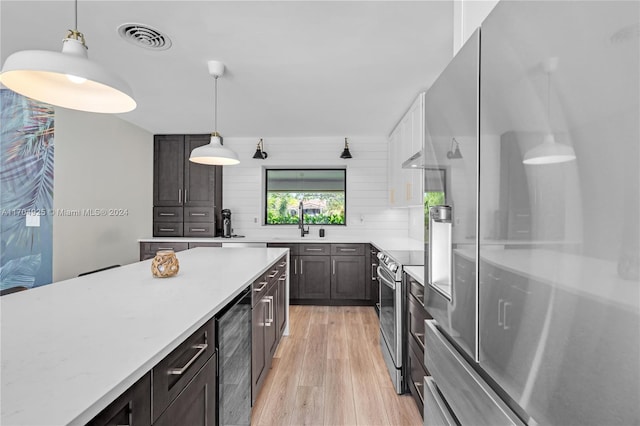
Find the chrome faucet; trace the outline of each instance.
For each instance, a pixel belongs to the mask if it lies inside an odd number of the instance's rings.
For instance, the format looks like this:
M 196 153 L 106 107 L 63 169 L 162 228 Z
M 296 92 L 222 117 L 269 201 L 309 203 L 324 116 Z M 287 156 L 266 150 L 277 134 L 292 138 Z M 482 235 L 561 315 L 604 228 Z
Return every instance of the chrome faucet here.
M 299 209 L 298 211 L 299 215 L 298 226 L 301 231 L 301 237 L 303 237 L 307 234 L 309 234 L 309 225 L 305 231 L 304 224 L 304 216 L 303 218 L 304 212 L 303 203 L 301 200 L 299 204 Z

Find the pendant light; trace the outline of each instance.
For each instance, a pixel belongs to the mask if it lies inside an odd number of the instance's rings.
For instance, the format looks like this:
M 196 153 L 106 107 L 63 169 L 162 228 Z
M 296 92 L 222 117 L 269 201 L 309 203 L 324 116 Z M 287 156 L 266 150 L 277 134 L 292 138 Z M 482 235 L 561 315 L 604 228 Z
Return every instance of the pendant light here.
M 87 48 L 83 34 L 77 30 L 77 0 L 75 0 L 75 29 L 69 31 L 63 42 L 61 52 L 38 50 L 28 50 L 15 52 L 7 58 L 0 73 L 0 82 L 13 91 L 33 99 L 53 105 L 81 111 L 104 113 L 124 113 L 137 108 L 130 87 L 119 77 L 88 58 Z
M 345 142 L 344 149 L 341 155 L 340 154 L 340 158 L 345 159 L 351 159 L 352 157 L 352 156 L 349 150 L 348 142 L 346 136 L 345 138 Z
M 268 152 L 264 151 L 263 140 L 261 137 L 257 145 L 256 151 L 252 158 L 255 159 L 266 159 L 268 156 Z
M 234 165 L 240 162 L 236 153 L 229 149 L 224 147 L 222 137 L 217 131 L 217 84 L 218 78 L 224 74 L 225 65 L 218 61 L 208 61 L 209 72 L 214 78 L 214 132 L 211 134 L 210 143 L 196 148 L 191 152 L 189 161 L 196 163 L 208 165 Z
M 570 146 L 565 144 L 557 143 L 553 133 L 549 132 L 544 137 L 542 143 L 527 151 L 524 156 L 523 163 L 530 165 L 537 165 L 554 164 L 572 161 L 576 159 L 575 150 Z M 545 61 L 544 68 L 547 75 L 547 121 L 550 128 L 551 126 L 550 102 L 551 82 L 551 75 L 557 68 L 559 58 L 553 57 Z

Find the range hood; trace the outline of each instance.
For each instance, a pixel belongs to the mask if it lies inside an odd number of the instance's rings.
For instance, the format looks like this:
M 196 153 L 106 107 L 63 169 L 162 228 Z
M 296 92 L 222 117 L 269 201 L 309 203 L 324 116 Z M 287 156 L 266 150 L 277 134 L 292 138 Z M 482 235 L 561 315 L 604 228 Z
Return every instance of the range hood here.
M 426 168 L 425 157 L 422 149 L 411 156 L 405 161 L 402 164 L 402 168 L 405 169 Z

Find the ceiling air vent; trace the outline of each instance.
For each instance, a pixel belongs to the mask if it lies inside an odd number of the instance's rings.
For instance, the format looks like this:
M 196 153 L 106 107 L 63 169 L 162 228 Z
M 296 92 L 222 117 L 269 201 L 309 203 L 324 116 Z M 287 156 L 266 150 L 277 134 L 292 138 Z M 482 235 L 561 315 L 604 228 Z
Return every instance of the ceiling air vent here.
M 147 25 L 134 23 L 128 23 L 119 25 L 118 32 L 123 39 L 137 46 L 152 50 L 165 50 L 170 48 L 172 43 L 168 36 L 153 28 Z

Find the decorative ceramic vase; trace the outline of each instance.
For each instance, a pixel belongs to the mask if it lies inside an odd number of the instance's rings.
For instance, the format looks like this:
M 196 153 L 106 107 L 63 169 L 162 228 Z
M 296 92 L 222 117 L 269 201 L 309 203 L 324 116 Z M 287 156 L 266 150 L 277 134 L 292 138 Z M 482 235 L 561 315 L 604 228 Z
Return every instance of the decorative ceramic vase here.
M 179 269 L 179 263 L 174 251 L 172 250 L 162 250 L 157 252 L 151 264 L 151 269 L 153 276 L 162 278 L 174 276 L 178 273 Z

